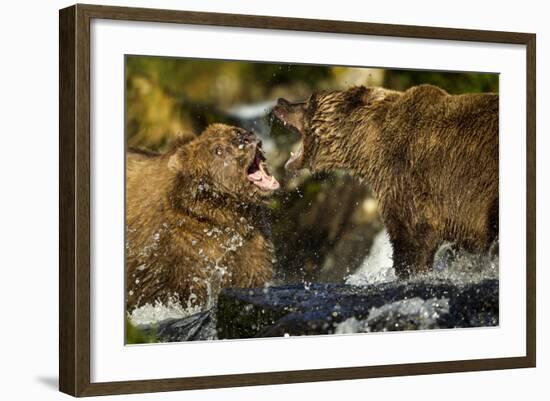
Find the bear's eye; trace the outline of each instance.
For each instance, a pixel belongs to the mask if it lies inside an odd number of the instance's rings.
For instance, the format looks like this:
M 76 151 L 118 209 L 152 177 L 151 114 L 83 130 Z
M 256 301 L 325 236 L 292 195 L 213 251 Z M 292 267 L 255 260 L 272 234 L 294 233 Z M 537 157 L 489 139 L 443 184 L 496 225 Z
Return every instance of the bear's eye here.
M 218 156 L 222 156 L 224 153 L 224 151 L 222 147 L 221 146 L 217 146 L 215 149 L 214 153 Z

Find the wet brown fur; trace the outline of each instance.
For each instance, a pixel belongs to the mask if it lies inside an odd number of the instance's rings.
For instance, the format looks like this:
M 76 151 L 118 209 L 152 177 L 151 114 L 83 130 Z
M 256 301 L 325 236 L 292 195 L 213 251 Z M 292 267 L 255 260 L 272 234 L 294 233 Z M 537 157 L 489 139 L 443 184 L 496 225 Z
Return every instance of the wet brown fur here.
M 379 88 L 354 87 L 346 91 L 322 92 L 315 94 L 304 104 L 295 107 L 295 111 L 301 118 L 304 152 L 302 166 L 318 171 L 344 169 L 361 178 L 372 187 L 378 196 L 380 212 L 388 231 L 394 252 L 394 266 L 399 276 L 406 277 L 412 272 L 424 271 L 431 268 L 435 251 L 443 241 L 451 241 L 469 250 L 478 252 L 487 249 L 498 234 L 498 136 L 499 102 L 497 94 L 478 94 L 450 95 L 438 87 L 421 84 L 402 93 Z M 288 119 L 293 110 L 283 104 L 275 108 L 274 113 L 282 120 Z
M 179 300 L 183 305 L 203 307 L 222 287 L 259 287 L 271 280 L 273 248 L 267 228 L 263 204 L 266 195 L 246 179 L 246 169 L 254 156 L 257 143 L 256 137 L 242 129 L 214 123 L 198 137 L 188 142 L 178 142 L 165 154 L 128 151 L 126 158 L 126 222 L 127 226 L 126 259 L 127 310 L 147 303 L 166 302 L 172 299 Z

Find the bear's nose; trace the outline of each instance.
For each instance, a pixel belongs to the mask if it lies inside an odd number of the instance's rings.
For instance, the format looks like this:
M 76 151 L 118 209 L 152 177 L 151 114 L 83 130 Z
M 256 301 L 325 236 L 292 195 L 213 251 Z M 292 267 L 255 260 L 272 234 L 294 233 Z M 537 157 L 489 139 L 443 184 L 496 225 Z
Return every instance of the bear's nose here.
M 253 144 L 255 145 L 256 143 L 260 142 L 254 133 L 253 133 L 249 131 L 245 131 L 247 132 L 243 134 L 241 138 L 241 142 L 246 145 Z

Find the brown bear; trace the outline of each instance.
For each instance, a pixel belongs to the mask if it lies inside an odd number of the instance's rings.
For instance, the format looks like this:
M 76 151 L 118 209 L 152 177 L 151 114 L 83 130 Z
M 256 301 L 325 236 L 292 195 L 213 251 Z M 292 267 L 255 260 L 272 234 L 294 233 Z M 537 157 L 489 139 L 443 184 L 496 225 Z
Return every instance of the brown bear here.
M 354 87 L 344 91 L 326 91 L 313 94 L 306 102 L 292 104 L 280 98 L 272 114 L 287 127 L 301 135 L 302 140 L 299 150 L 292 154 L 286 165 L 289 170 L 307 168 L 314 172 L 342 169 L 364 180 L 375 192 L 379 201 L 379 210 L 388 232 L 394 253 L 394 267 L 398 276 L 405 278 L 414 273 L 426 271 L 431 268 L 435 252 L 442 241 L 449 241 L 470 251 L 479 252 L 486 250 L 498 235 L 499 200 L 498 189 L 499 170 L 498 165 L 499 96 L 493 93 L 452 95 L 433 85 L 419 85 L 402 92 L 378 88 Z
M 265 214 L 265 201 L 279 186 L 277 180 L 269 174 L 260 142 L 255 135 L 243 129 L 220 124 L 212 124 L 199 136 L 187 142 L 181 141 L 175 143 L 170 150 L 163 154 L 141 151 L 128 151 L 126 158 L 126 263 L 127 305 L 128 311 L 145 304 L 175 300 L 186 306 L 202 308 L 224 287 L 260 287 L 271 280 L 273 251 Z

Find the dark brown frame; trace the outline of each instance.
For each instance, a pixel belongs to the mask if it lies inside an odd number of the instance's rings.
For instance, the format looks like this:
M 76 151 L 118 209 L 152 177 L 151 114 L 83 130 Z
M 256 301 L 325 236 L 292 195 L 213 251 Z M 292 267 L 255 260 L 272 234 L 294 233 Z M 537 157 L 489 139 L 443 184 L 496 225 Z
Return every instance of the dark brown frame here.
M 78 4 L 61 10 L 59 15 L 60 99 L 59 108 L 60 130 L 60 214 L 59 369 L 59 387 L 61 391 L 74 396 L 85 396 L 274 384 L 472 371 L 536 367 L 536 292 L 535 242 L 536 190 L 535 183 L 536 57 L 536 34 L 396 25 L 244 15 L 87 5 Z M 527 293 L 526 356 L 518 357 L 358 367 L 289 371 L 132 381 L 91 383 L 90 378 L 90 102 L 90 22 L 91 18 L 237 27 L 401 37 L 517 44 L 526 45 L 527 87 L 527 230 L 526 289 Z

